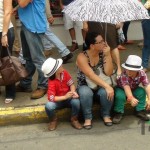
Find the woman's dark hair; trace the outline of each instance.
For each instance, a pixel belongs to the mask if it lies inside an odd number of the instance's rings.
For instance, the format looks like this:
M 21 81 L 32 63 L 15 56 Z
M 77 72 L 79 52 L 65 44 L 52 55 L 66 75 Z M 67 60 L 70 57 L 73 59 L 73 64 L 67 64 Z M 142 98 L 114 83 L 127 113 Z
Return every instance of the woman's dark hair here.
M 49 77 L 50 80 L 54 80 L 55 78 L 55 72 L 53 75 Z
M 88 50 L 90 47 L 90 45 L 95 43 L 97 41 L 95 40 L 98 35 L 100 35 L 100 33 L 94 32 L 88 32 L 86 35 L 85 42 L 87 46 Z

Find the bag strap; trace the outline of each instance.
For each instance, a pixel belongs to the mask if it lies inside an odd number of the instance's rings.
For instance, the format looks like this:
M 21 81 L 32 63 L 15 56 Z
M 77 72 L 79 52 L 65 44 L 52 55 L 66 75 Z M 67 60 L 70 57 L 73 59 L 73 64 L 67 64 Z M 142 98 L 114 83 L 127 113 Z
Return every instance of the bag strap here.
M 11 58 L 11 55 L 9 50 L 9 46 L 6 46 L 7 53 L 10 58 Z M 1 45 L 0 54 L 0 58 L 3 58 L 1 57 L 2 55 L 2 51 L 4 47 L 2 46 Z

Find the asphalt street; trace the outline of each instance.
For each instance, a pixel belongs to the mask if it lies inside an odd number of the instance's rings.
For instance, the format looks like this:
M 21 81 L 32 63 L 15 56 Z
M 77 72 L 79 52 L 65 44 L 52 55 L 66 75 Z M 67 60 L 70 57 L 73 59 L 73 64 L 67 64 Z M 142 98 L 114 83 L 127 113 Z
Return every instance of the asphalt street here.
M 90 130 L 81 129 L 83 130 L 77 130 L 71 127 L 70 123 L 66 121 L 64 122 L 59 122 L 57 130 L 49 132 L 47 129 L 47 124 L 36 124 L 20 126 L 10 126 L 0 127 L 0 150 L 43 150 L 92 150 L 145 150 L 149 150 L 150 142 L 150 133 L 149 129 L 150 123 L 148 122 L 143 125 L 143 128 L 145 125 L 145 130 L 141 129 L 142 124 L 138 124 L 139 122 L 138 118 L 131 116 L 125 116 L 120 125 L 114 125 L 111 127 L 106 127 L 101 120 L 93 120 L 93 128 Z

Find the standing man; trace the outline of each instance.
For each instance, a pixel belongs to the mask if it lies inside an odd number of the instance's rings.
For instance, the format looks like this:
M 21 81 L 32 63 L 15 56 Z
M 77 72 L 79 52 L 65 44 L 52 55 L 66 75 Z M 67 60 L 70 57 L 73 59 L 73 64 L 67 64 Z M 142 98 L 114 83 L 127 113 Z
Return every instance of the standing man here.
M 19 7 L 18 12 L 20 20 L 22 24 L 21 31 L 21 38 L 23 54 L 24 58 L 26 61 L 26 68 L 29 74 L 27 78 L 22 80 L 21 81 L 15 89 L 19 92 L 31 92 L 32 90 L 31 86 L 32 80 L 32 78 L 34 74 L 36 69 L 37 69 L 38 75 L 37 88 L 31 95 L 31 99 L 36 99 L 40 98 L 44 96 L 47 90 L 47 80 L 44 76 L 43 72 L 41 71 L 41 67 L 44 62 L 46 59 L 44 55 L 43 50 L 44 49 L 42 44 L 41 37 L 45 32 L 47 28 L 46 25 L 45 4 L 45 0 L 18 0 Z
M 144 43 L 142 51 L 142 64 L 145 72 L 149 71 L 150 69 L 150 63 L 149 65 L 150 57 L 150 33 L 149 35 L 150 31 L 150 19 L 145 19 L 143 20 L 142 21 L 142 27 L 143 33 Z M 143 4 L 143 5 L 148 1 L 146 0 L 141 0 L 141 1 Z M 150 9 L 148 9 L 149 17 L 150 15 Z
M 74 27 L 75 23 L 77 27 L 78 26 L 81 30 L 83 38 L 83 50 L 84 50 L 86 46 L 85 41 L 86 32 L 83 30 L 83 22 L 77 21 L 72 21 L 70 17 L 66 14 L 63 14 L 64 24 L 66 30 L 70 30 L 69 31 L 72 41 L 72 46 L 70 50 L 72 52 L 73 52 L 78 49 L 78 44 L 76 39 L 76 35 Z M 64 9 L 64 7 L 71 3 L 73 0 L 60 0 L 60 5 L 61 9 Z

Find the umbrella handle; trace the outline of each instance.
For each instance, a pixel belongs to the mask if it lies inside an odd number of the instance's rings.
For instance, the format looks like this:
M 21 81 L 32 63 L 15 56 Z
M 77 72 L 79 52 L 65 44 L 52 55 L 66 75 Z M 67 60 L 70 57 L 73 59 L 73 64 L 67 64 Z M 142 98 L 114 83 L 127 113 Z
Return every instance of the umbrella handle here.
M 105 43 L 107 39 L 107 22 L 105 25 Z

